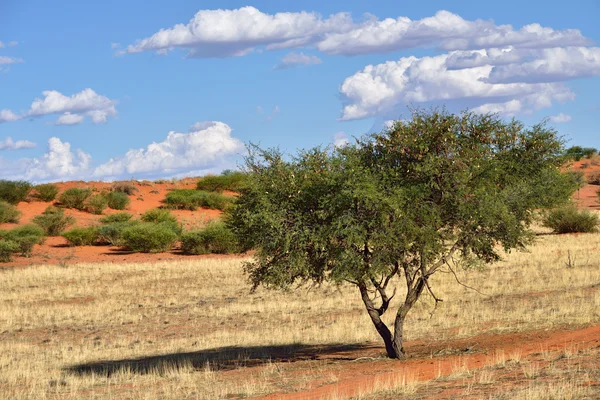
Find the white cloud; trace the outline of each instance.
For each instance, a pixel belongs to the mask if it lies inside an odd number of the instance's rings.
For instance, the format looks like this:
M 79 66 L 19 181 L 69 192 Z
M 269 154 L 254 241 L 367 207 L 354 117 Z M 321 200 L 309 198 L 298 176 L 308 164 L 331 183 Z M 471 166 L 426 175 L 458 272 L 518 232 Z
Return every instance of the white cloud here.
M 572 120 L 572 117 L 561 112 L 557 115 L 553 116 L 550 117 L 550 121 L 554 123 L 564 123 L 568 122 Z
M 27 140 L 20 140 L 14 141 L 11 137 L 7 137 L 6 139 L 0 142 L 0 150 L 12 150 L 29 149 L 37 147 L 35 143 Z
M 300 66 L 306 66 L 310 65 L 321 64 L 322 60 L 314 55 L 310 55 L 302 53 L 303 52 L 297 53 L 293 52 L 285 55 L 282 59 L 280 63 L 273 68 L 279 70 L 292 68 Z
M 17 121 L 18 120 L 22 118 L 13 112 L 11 110 L 3 109 L 1 110 L 0 111 L 0 123 Z
M 333 139 L 333 145 L 336 147 L 342 147 L 348 144 L 349 140 L 345 132 L 341 131 L 334 134 Z
M 399 60 L 376 65 L 369 65 L 362 70 L 345 79 L 339 90 L 345 104 L 342 114 L 342 120 L 349 120 L 377 116 L 398 115 L 398 110 L 409 104 L 461 101 L 471 107 L 477 107 L 478 112 L 498 112 L 508 114 L 524 113 L 550 107 L 554 101 L 563 102 L 574 99 L 574 95 L 564 84 L 555 82 L 543 83 L 493 83 L 488 79 L 495 67 L 491 65 L 485 65 L 456 69 L 456 61 L 455 52 L 431 57 L 404 57 Z M 448 67 L 449 62 L 453 69 Z M 459 55 L 464 57 L 465 53 Z
M 0 56 L 0 65 L 8 65 L 16 63 L 21 63 L 24 61 L 21 59 L 19 59 L 11 57 L 4 56 Z
M 341 32 L 352 28 L 352 21 L 348 13 L 339 13 L 324 19 L 317 13 L 301 12 L 283 12 L 272 15 L 264 13 L 253 7 L 249 6 L 231 10 L 199 10 L 188 24 L 179 24 L 167 29 L 162 29 L 156 33 L 129 46 L 119 54 L 149 51 L 167 51 L 177 47 L 189 50 L 188 57 L 217 57 L 242 56 L 251 52 L 258 46 L 278 46 L 278 48 L 287 48 L 303 46 L 321 39 L 324 33 Z
M 117 112 L 115 108 L 116 102 L 104 96 L 98 94 L 93 90 L 88 88 L 70 96 L 66 96 L 59 92 L 52 90 L 42 92 L 44 99 L 36 98 L 33 102 L 27 114 L 29 116 L 40 116 L 54 114 L 63 114 L 56 121 L 56 125 L 71 125 L 83 121 L 84 117 L 89 117 L 94 124 L 106 122 L 109 116 L 115 117 Z
M 244 146 L 239 140 L 231 136 L 231 128 L 223 122 L 214 121 L 209 123 L 201 123 L 191 126 L 200 129 L 185 133 L 170 132 L 165 140 L 159 143 L 152 143 L 144 149 L 129 150 L 123 157 L 112 159 L 96 168 L 92 176 L 97 177 L 113 177 L 123 175 L 137 175 L 167 174 L 184 170 L 213 168 L 227 161 L 227 157 L 235 155 L 243 150 Z

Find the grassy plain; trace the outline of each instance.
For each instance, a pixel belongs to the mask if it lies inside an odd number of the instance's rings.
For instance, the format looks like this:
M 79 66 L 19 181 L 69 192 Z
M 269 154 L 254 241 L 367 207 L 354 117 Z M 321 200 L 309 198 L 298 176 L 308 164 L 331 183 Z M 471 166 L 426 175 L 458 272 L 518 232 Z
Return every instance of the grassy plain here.
M 0 399 L 199 399 L 246 398 L 280 392 L 295 393 L 343 381 L 349 369 L 365 364 L 355 359 L 366 357 L 390 370 L 403 363 L 378 358 L 385 353 L 354 287 L 325 285 L 286 293 L 259 289 L 251 294 L 239 258 L 180 259 L 173 261 L 146 263 L 108 263 L 0 269 Z M 476 288 L 481 294 L 457 283 L 453 273 L 437 273 L 431 282 L 437 296 L 444 300 L 432 314 L 434 300 L 425 295 L 408 317 L 405 337 L 415 343 L 428 343 L 432 365 L 448 346 L 445 341 L 485 334 L 501 335 L 527 331 L 564 330 L 600 323 L 600 233 L 575 235 L 541 235 L 529 251 L 508 253 L 503 261 L 482 270 L 457 271 L 461 283 Z M 496 354 L 480 369 L 462 366 L 458 355 L 455 368 L 423 383 L 418 376 L 402 375 L 392 381 L 376 381 L 357 396 L 362 399 L 409 398 L 425 398 L 453 382 L 477 398 L 570 398 L 561 396 L 545 397 L 544 392 L 562 390 L 572 394 L 571 398 L 600 395 L 599 376 L 588 373 L 585 365 L 598 360 L 598 349 L 580 349 L 556 361 L 559 354 L 540 349 L 540 354 L 519 356 L 517 347 L 512 354 Z M 501 381 L 519 376 L 524 385 L 508 388 L 514 396 L 503 397 Z M 474 343 L 484 351 L 485 342 Z M 531 376 L 544 376 L 545 380 L 534 380 Z

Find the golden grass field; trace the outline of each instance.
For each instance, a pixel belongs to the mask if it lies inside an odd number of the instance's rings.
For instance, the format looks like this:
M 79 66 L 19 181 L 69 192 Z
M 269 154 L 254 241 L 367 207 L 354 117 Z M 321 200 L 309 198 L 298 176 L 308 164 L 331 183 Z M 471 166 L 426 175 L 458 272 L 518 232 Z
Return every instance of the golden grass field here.
M 243 258 L 184 259 L 176 261 L 145 263 L 114 263 L 41 266 L 0 270 L 0 399 L 199 399 L 246 398 L 274 393 L 293 393 L 342 381 L 348 368 L 367 364 L 352 359 L 365 354 L 374 355 L 378 363 L 388 369 L 403 362 L 376 358 L 385 352 L 353 286 L 325 286 L 286 292 L 269 291 L 261 288 L 252 294 L 242 270 Z M 437 273 L 431 284 L 443 301 L 432 315 L 433 300 L 425 295 L 408 316 L 405 335 L 409 341 L 433 343 L 430 358 L 443 357 L 443 352 L 434 351 L 435 343 L 482 334 L 508 334 L 525 331 L 563 330 L 600 323 L 600 233 L 572 235 L 541 235 L 528 252 L 507 253 L 505 260 L 481 270 L 458 271 L 461 282 L 478 289 L 483 295 L 457 284 L 452 273 Z M 475 398 L 497 399 L 600 398 L 600 377 L 587 370 L 599 370 L 599 349 L 579 349 L 573 344 L 559 354 L 543 348 L 537 355 L 520 355 L 517 347 L 514 352 L 489 355 L 487 366 L 476 369 L 461 364 L 458 356 L 450 374 L 439 373 L 433 380 L 419 381 L 407 372 L 391 380 L 373 378 L 374 384 L 359 392 L 359 399 L 426 398 L 440 388 L 457 386 Z M 521 383 L 502 390 L 507 375 Z M 569 252 L 572 266 L 566 266 Z M 505 389 L 513 394 L 503 398 Z M 332 393 L 331 399 L 345 397 Z

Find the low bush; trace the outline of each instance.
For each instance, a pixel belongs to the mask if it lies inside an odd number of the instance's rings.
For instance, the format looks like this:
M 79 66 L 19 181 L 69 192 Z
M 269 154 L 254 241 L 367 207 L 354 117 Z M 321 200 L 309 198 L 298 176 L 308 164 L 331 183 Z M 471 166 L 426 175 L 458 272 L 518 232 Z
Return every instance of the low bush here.
M 162 223 L 143 223 L 137 224 L 128 228 L 123 231 L 122 236 L 123 244 L 132 251 L 147 252 L 164 252 L 169 250 L 178 239 L 178 235 L 172 229 L 170 222 Z
M 59 236 L 68 226 L 72 225 L 75 221 L 73 217 L 67 216 L 64 213 L 62 209 L 51 206 L 48 206 L 42 215 L 36 216 L 33 220 L 33 222 L 43 228 L 46 235 L 51 236 Z
M 177 223 L 177 218 L 167 210 L 158 208 L 154 208 L 147 211 L 141 216 L 141 220 L 144 222 L 158 223 L 163 222 L 172 222 Z
M 235 253 L 240 251 L 240 247 L 235 235 L 223 222 L 215 222 L 208 225 L 203 230 L 190 231 L 183 234 L 181 238 L 181 248 L 184 254 L 208 254 L 210 253 L 225 254 Z
M 44 231 L 41 227 L 30 224 L 4 231 L 0 231 L 0 240 L 7 240 L 16 243 L 18 247 L 17 251 L 23 256 L 27 257 L 30 255 L 34 245 L 43 243 L 44 237 Z
M 130 200 L 127 194 L 124 192 L 113 191 L 106 195 L 107 203 L 109 208 L 117 210 L 123 210 L 130 204 Z
M 100 223 L 106 224 L 118 222 L 125 222 L 130 221 L 133 216 L 134 215 L 126 212 L 119 212 L 121 213 L 117 213 L 110 215 L 108 215 L 100 219 Z
M 232 198 L 228 196 L 225 196 L 217 192 L 210 192 L 202 190 L 184 189 L 178 189 L 168 192 L 164 202 L 167 207 L 173 209 L 195 210 L 199 207 L 206 207 L 212 209 L 224 210 L 232 202 Z
M 98 238 L 98 231 L 96 227 L 88 227 L 82 228 L 78 227 L 65 232 L 61 235 L 68 241 L 70 245 L 77 246 L 81 246 L 92 245 Z
M 0 200 L 0 223 L 18 223 L 21 215 L 21 212 L 13 205 L 5 201 Z
M 32 186 L 29 182 L 23 181 L 18 181 L 0 180 L 0 199 L 11 204 L 15 205 L 21 202 L 26 200 L 31 190 Z
M 140 190 L 133 184 L 128 182 L 115 182 L 112 186 L 112 191 L 118 193 L 123 193 L 127 195 L 132 195 Z
M 594 171 L 590 173 L 587 178 L 587 182 L 590 184 L 596 185 L 600 185 L 600 171 Z
M 58 187 L 54 184 L 49 183 L 47 184 L 42 184 L 34 186 L 34 198 L 41 201 L 48 202 L 54 201 L 59 191 Z
M 124 246 L 123 237 L 123 232 L 127 229 L 136 225 L 141 222 L 135 220 L 133 221 L 129 221 L 113 222 L 98 226 L 97 228 L 98 238 L 98 242 L 114 246 Z
M 11 255 L 19 250 L 18 244 L 11 240 L 0 239 L 0 262 L 10 262 L 12 259 Z
M 245 173 L 237 171 L 228 171 L 223 172 L 220 176 L 211 176 L 211 175 L 203 177 L 197 184 L 197 190 L 204 190 L 214 192 L 222 192 L 223 190 L 238 191 L 244 186 L 247 176 Z
M 108 205 L 108 199 L 104 195 L 100 194 L 90 196 L 85 203 L 87 210 L 93 214 L 97 215 L 101 215 Z
M 599 220 L 598 216 L 587 210 L 578 210 L 574 205 L 570 204 L 549 211 L 544 217 L 542 222 L 544 226 L 553 229 L 553 231 L 560 234 L 565 233 L 571 233 L 580 232 L 584 233 L 595 232 L 597 228 Z
M 59 202 L 64 206 L 68 208 L 72 208 L 80 210 L 86 210 L 86 202 L 92 194 L 92 190 L 89 188 L 71 188 L 64 191 L 59 197 Z

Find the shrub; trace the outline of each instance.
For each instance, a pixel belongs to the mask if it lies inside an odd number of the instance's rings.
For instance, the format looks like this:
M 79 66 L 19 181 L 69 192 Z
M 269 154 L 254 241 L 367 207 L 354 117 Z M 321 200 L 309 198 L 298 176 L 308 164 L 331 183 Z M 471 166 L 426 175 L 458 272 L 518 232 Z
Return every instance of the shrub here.
M 119 212 L 121 213 L 117 213 L 110 215 L 108 215 L 100 219 L 100 223 L 106 224 L 118 222 L 125 222 L 130 221 L 133 216 L 134 215 L 126 212 Z
M 184 254 L 206 254 L 210 253 L 227 254 L 238 252 L 240 251 L 240 247 L 234 234 L 223 222 L 216 222 L 208 225 L 202 230 L 186 232 L 181 236 L 181 247 Z
M 63 233 L 62 235 L 71 245 L 76 246 L 80 246 L 91 245 L 97 240 L 98 236 L 98 231 L 96 227 L 86 227 L 84 228 L 74 228 L 68 231 Z
M 115 191 L 107 194 L 106 196 L 109 208 L 117 210 L 123 210 L 130 204 L 130 200 L 126 193 L 122 192 Z
M 0 223 L 18 223 L 21 215 L 21 212 L 14 206 L 5 201 L 0 200 Z
M 0 180 L 0 199 L 11 204 L 15 205 L 22 201 L 25 201 L 32 187 L 31 183 L 24 181 L 18 181 Z
M 141 220 L 144 222 L 160 223 L 161 222 L 172 222 L 177 223 L 177 218 L 173 215 L 167 210 L 162 209 L 158 208 L 154 208 L 147 211 L 141 216 Z
M 86 206 L 86 201 L 91 195 L 93 191 L 89 188 L 70 188 L 63 192 L 59 197 L 59 202 L 64 206 L 68 208 L 72 208 L 80 210 L 85 210 Z
M 115 182 L 112 186 L 112 191 L 118 193 L 123 193 L 127 195 L 132 195 L 140 190 L 134 185 L 134 184 L 126 182 Z
M 108 205 L 108 201 L 106 197 L 102 194 L 98 194 L 92 196 L 87 199 L 86 203 L 86 209 L 90 212 L 96 215 L 99 215 L 103 213 L 104 209 L 106 209 Z
M 590 159 L 596 155 L 598 154 L 598 150 L 594 148 L 588 147 L 582 149 L 582 153 L 585 158 Z
M 0 240 L 8 240 L 16 243 L 18 247 L 17 251 L 19 251 L 22 256 L 29 256 L 35 244 L 41 244 L 44 239 L 44 230 L 38 226 L 30 224 L 15 228 L 11 230 L 4 231 L 0 231 Z
M 12 258 L 11 257 L 12 253 L 16 252 L 20 249 L 19 248 L 18 244 L 11 240 L 0 239 L 0 262 L 10 262 Z
M 99 242 L 115 246 L 123 246 L 123 232 L 127 229 L 140 223 L 140 222 L 135 220 L 133 221 L 125 221 L 108 223 L 97 227 L 98 237 Z
M 65 216 L 63 210 L 52 206 L 48 206 L 42 215 L 36 216 L 33 220 L 33 222 L 43 228 L 46 235 L 51 236 L 58 236 L 69 226 L 75 222 L 74 218 L 69 216 Z
M 588 177 L 587 181 L 589 184 L 600 185 L 600 171 L 594 171 L 588 175 Z
M 33 188 L 35 192 L 33 197 L 41 201 L 48 202 L 54 201 L 59 191 L 58 187 L 54 184 L 43 184 L 37 185 Z
M 244 186 L 247 176 L 245 173 L 237 171 L 224 171 L 220 176 L 204 176 L 197 184 L 197 189 L 215 192 L 222 192 L 223 190 L 238 191 Z
M 542 222 L 544 226 L 552 229 L 558 234 L 581 232 L 585 233 L 597 231 L 596 230 L 598 223 L 598 216 L 586 210 L 578 210 L 574 205 L 570 204 L 549 211 L 544 217 Z
M 123 244 L 132 251 L 147 252 L 161 252 L 168 251 L 179 237 L 173 230 L 169 223 L 141 223 L 130 227 L 124 230 L 122 234 Z
M 169 192 L 165 198 L 164 202 L 168 208 L 176 209 L 195 210 L 199 207 L 206 207 L 212 209 L 224 210 L 232 201 L 231 197 L 225 196 L 219 193 L 200 190 L 186 189 L 177 189 Z

